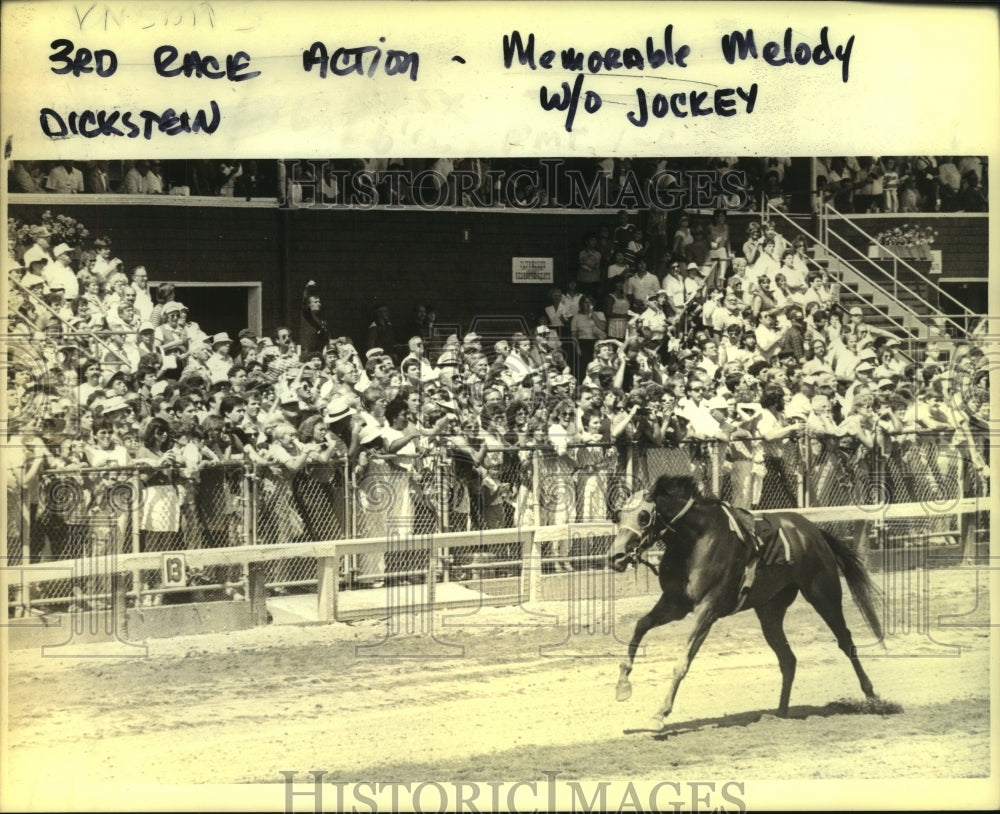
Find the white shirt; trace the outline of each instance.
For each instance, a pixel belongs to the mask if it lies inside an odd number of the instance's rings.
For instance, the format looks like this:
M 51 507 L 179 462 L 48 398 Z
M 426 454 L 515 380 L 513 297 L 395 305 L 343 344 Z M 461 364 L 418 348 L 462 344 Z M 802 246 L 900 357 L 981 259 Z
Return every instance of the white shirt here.
M 43 276 L 50 288 L 60 285 L 66 290 L 64 296 L 67 301 L 73 301 L 79 297 L 79 283 L 74 270 L 58 261 L 47 264 L 43 272 Z
M 134 305 L 138 314 L 143 322 L 148 321 L 154 306 L 148 287 L 142 290 L 133 284 L 129 286 L 136 292 L 136 297 Z
M 660 289 L 660 283 L 657 277 L 652 273 L 647 271 L 645 275 L 640 276 L 636 275 L 628 280 L 625 287 L 625 294 L 633 297 L 641 302 L 645 302 L 647 298 L 657 293 Z
M 666 292 L 670 303 L 675 309 L 679 309 L 683 308 L 685 300 L 685 282 L 683 278 L 677 275 L 672 274 L 668 274 L 664 276 L 662 283 L 662 290 Z

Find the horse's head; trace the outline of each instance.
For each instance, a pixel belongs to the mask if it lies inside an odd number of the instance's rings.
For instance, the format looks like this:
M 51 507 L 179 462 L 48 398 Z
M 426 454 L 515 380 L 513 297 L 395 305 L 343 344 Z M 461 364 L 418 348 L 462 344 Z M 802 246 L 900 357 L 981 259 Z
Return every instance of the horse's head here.
M 656 515 L 656 505 L 648 494 L 636 493 L 620 510 L 617 522 L 617 532 L 610 552 L 610 564 L 617 572 L 622 572 L 631 564 L 635 564 L 637 552 L 648 543 L 647 538 L 652 532 Z

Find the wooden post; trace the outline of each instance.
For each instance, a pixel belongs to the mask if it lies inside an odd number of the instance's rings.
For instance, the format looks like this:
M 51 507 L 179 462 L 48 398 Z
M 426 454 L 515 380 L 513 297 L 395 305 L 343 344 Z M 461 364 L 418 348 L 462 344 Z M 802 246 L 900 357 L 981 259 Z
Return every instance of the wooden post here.
M 318 621 L 325 622 L 334 621 L 336 612 L 336 594 L 339 588 L 339 557 L 335 551 L 332 556 L 317 558 L 317 597 L 318 601 L 317 616 Z
M 266 582 L 267 562 L 250 562 L 248 570 L 248 596 L 250 603 L 251 622 L 255 626 L 262 626 L 268 623 L 268 613 L 266 604 L 267 596 Z
M 528 578 L 528 598 L 530 602 L 536 602 L 540 597 L 541 569 L 542 565 L 541 560 L 540 544 L 535 539 L 534 533 L 530 532 L 528 541 L 522 540 L 522 548 L 524 564 L 522 568 L 527 570 Z
M 961 513 L 959 517 L 960 543 L 963 551 L 962 562 L 963 565 L 971 565 L 975 563 L 977 552 L 977 522 L 978 517 L 976 513 Z
M 125 641 L 128 639 L 127 630 L 126 595 L 126 582 L 124 573 L 117 572 L 112 575 L 112 611 L 115 631 L 119 640 Z
M 962 564 L 971 565 L 976 561 L 976 546 L 978 513 L 959 513 L 958 518 L 959 541 L 962 548 Z M 965 498 L 966 458 L 959 456 L 958 465 L 958 497 L 960 505 Z

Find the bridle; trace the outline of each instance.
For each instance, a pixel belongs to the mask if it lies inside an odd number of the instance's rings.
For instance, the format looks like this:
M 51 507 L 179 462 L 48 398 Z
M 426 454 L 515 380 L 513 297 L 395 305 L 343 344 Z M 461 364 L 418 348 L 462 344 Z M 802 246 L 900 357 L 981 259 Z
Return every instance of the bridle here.
M 633 532 L 639 537 L 639 541 L 634 548 L 624 554 L 624 559 L 627 564 L 637 565 L 641 563 L 658 575 L 658 569 L 644 555 L 654 543 L 655 539 L 650 530 L 655 526 L 658 516 L 656 505 L 648 491 L 642 495 L 642 499 L 635 508 L 636 514 L 636 522 L 635 526 L 619 522 L 619 525 Z M 663 531 L 676 532 L 674 526 L 692 507 L 695 503 L 695 498 L 689 498 L 686 502 L 670 521 L 663 525 Z

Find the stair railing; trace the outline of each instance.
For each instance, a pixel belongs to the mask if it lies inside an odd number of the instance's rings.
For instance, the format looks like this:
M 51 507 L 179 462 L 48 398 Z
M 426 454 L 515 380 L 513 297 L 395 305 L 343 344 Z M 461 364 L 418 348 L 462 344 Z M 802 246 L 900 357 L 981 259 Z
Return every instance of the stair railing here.
M 783 221 L 801 233 L 810 241 L 821 245 L 830 257 L 837 260 L 845 267 L 851 270 L 854 274 L 900 308 L 912 313 L 912 309 L 878 283 L 863 275 L 844 257 L 831 249 L 829 245 L 821 239 L 819 240 L 780 210 L 769 206 L 766 214 L 772 216 L 776 215 L 781 217 Z M 877 309 L 881 317 L 891 324 L 893 328 L 912 340 L 918 338 L 916 334 L 883 310 Z M 837 279 L 843 292 L 843 274 L 839 274 Z M 914 291 L 914 296 L 919 296 Z
M 971 319 L 977 315 L 968 307 L 931 280 L 894 252 L 891 247 L 883 245 L 854 222 L 827 203 L 823 207 L 821 217 L 821 235 L 824 244 L 829 248 L 831 235 L 847 246 L 880 275 L 891 277 L 895 294 L 901 289 L 925 302 L 927 298 L 900 281 L 896 275 L 891 274 L 836 231 L 829 228 L 829 221 L 831 217 L 839 219 L 848 225 L 872 244 L 892 256 L 894 268 L 900 263 L 920 281 L 926 285 L 929 292 L 933 291 L 939 298 L 939 303 L 942 297 L 957 307 L 953 313 L 964 317 L 965 326 L 935 306 L 927 303 L 932 312 L 927 318 L 939 317 L 947 320 L 958 330 L 964 334 Z M 906 310 L 913 311 L 908 306 L 900 303 Z M 918 319 L 924 321 L 924 317 L 917 314 Z M 898 296 L 893 297 L 899 302 Z

